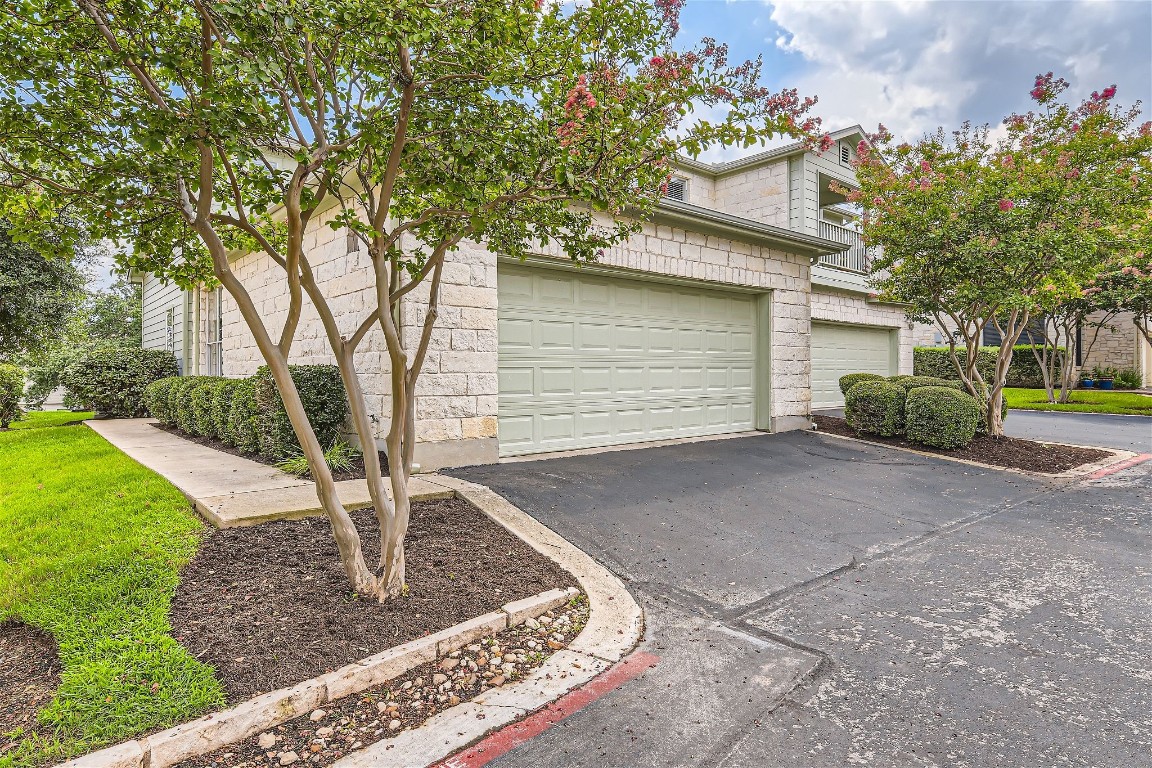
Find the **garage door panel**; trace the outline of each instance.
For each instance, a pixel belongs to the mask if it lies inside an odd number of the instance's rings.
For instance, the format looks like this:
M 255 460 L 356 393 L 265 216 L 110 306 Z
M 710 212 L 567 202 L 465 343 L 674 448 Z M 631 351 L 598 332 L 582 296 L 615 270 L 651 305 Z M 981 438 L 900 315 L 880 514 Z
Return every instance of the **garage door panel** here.
M 752 296 L 566 273 L 500 265 L 500 450 L 505 455 L 753 429 L 754 422 L 754 351 L 755 300 Z M 570 296 L 572 304 L 559 306 L 553 300 Z
M 894 370 L 891 339 L 892 329 L 851 326 L 839 324 L 814 322 L 812 326 L 812 400 L 814 409 L 840 407 L 844 401 L 838 385 L 839 378 L 847 373 L 864 372 L 888 375 Z

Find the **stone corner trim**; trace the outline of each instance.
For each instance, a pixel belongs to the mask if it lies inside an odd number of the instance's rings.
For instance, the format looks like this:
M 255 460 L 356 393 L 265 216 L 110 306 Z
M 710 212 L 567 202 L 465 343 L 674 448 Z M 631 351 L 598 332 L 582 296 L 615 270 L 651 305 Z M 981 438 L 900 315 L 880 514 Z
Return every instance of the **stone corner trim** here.
M 539 669 L 521 681 L 463 703 L 432 718 L 420 726 L 380 741 L 333 764 L 345 768 L 361 765 L 427 765 L 470 744 L 487 733 L 544 706 L 622 659 L 640 640 L 643 630 L 643 611 L 615 576 L 585 553 L 484 486 L 434 474 L 425 478 L 470 502 L 573 575 L 589 599 L 590 616 L 586 626 L 566 649 L 555 653 Z M 56 768 L 166 768 L 218 749 L 305 714 L 325 704 L 375 686 L 481 638 L 527 621 L 567 602 L 582 591 L 571 587 L 551 590 L 503 605 L 501 609 L 387 650 L 295 686 L 261 695 L 227 710 L 217 712 L 140 739 L 121 743 L 59 764 Z M 478 719 L 477 712 L 491 713 Z

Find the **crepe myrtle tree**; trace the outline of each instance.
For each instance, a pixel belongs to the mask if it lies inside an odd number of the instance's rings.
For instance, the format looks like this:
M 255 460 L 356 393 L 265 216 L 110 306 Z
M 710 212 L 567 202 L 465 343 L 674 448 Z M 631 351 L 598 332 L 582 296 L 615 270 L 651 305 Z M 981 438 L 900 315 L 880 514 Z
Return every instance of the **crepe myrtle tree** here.
M 1131 319 L 1145 343 L 1152 345 L 1152 203 L 1141 220 L 1133 223 L 1127 231 L 1128 242 L 1133 243 L 1132 249 L 1118 259 L 1107 269 L 1102 271 L 1083 291 L 1085 300 L 1111 314 L 1131 313 Z
M 1060 100 L 1068 84 L 1050 73 L 1036 77 L 1032 111 L 1005 119 L 1003 138 L 993 141 L 988 128 L 965 124 L 951 135 L 939 130 L 913 143 L 896 143 L 885 129 L 858 147 L 857 174 L 860 186 L 848 196 L 864 207 L 863 232 L 866 243 L 883 248 L 874 265 L 873 284 L 884 296 L 907 304 L 910 318 L 936 324 L 948 339 L 952 358 L 966 389 L 983 403 L 987 432 L 995 437 L 1003 435 L 1003 389 L 1015 345 L 1030 322 L 1063 297 L 1077 296 L 1112 254 L 1127 247 L 1127 222 L 1143 214 L 1152 189 L 1149 154 L 1152 143 L 1148 124 L 1135 128 L 1140 105 L 1127 109 L 1114 104 L 1115 87 L 1108 88 L 1075 105 Z M 993 325 L 1002 338 L 992 378 L 986 381 L 976 364 L 985 326 Z
M 389 3 L 336 0 L 321 2 L 198 0 L 175 4 L 113 0 L 30 0 L 6 5 L 0 25 L 6 44 L 0 54 L 0 164 L 7 208 L 29 235 L 59 210 L 80 217 L 108 237 L 131 242 L 130 265 L 185 285 L 217 280 L 234 300 L 277 384 L 334 532 L 347 578 L 358 592 L 385 600 L 405 589 L 404 542 L 410 507 L 407 486 L 415 440 L 415 390 L 433 331 L 444 267 L 462 240 L 484 242 L 493 252 L 521 257 L 544 248 L 559 249 L 576 262 L 588 262 L 632 234 L 658 201 L 674 155 L 788 134 L 828 146 L 815 119 L 804 116 L 814 100 L 760 86 L 760 61 L 729 64 L 725 46 L 709 39 L 684 50 L 674 47 L 681 0 L 596 0 L 578 5 L 519 0 L 411 0 Z M 390 368 L 391 409 L 386 439 L 392 497 L 388 499 L 375 452 L 365 453 L 366 472 L 380 530 L 380 552 L 371 565 L 340 498 L 287 367 L 306 297 L 318 315 L 347 390 L 353 427 L 363 446 L 376 440 L 353 357 L 373 328 L 383 331 Z M 304 231 L 333 206 L 332 227 L 345 227 L 365 244 L 373 267 L 373 300 L 359 317 L 337 315 L 318 281 Z M 289 306 L 273 328 L 229 263 L 229 255 L 258 251 L 275 263 Z M 403 301 L 426 306 L 411 334 L 397 323 Z

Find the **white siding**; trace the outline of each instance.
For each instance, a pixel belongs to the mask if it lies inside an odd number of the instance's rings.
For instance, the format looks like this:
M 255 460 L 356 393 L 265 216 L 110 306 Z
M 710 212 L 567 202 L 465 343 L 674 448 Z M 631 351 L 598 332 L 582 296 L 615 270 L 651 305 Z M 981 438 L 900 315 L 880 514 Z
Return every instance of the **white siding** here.
M 187 354 L 185 341 L 189 338 L 189 325 L 191 321 L 186 310 L 185 292 L 173 283 L 166 284 L 152 274 L 148 274 L 143 277 L 142 286 L 142 345 L 144 349 L 171 350 L 176 356 L 181 368 L 181 373 L 190 373 L 186 369 Z M 168 310 L 172 310 L 173 326 L 170 335 L 168 328 Z

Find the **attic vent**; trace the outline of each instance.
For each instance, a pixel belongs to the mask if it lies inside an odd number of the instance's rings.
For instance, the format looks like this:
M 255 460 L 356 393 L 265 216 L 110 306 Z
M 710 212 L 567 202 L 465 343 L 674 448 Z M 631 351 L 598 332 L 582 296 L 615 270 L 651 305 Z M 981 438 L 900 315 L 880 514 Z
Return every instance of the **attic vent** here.
M 673 176 L 668 182 L 665 196 L 671 199 L 681 201 L 686 201 L 687 193 L 687 179 Z
M 844 164 L 849 164 L 851 159 L 851 151 L 849 146 L 844 143 L 840 143 L 840 161 Z

